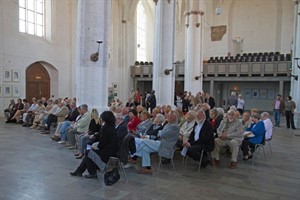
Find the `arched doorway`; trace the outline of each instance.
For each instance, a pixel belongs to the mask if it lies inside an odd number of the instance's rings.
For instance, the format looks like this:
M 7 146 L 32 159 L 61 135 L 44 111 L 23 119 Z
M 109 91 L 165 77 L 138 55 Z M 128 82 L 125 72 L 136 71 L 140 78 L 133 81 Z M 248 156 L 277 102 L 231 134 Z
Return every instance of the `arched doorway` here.
M 42 97 L 50 98 L 50 78 L 48 73 L 46 69 L 38 62 L 36 62 L 29 66 L 26 71 L 26 97 L 30 102 L 33 96 L 39 99 Z

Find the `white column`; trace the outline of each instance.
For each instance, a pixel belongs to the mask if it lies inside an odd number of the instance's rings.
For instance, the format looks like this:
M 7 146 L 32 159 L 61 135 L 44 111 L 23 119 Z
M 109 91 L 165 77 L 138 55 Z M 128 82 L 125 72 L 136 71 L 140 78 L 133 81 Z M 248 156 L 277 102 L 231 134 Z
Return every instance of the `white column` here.
M 204 13 L 204 2 L 197 0 L 188 1 L 187 9 L 188 9 L 185 15 L 186 27 L 186 48 L 185 65 L 184 88 L 185 91 L 191 91 L 193 95 L 198 92 L 203 90 L 203 79 L 202 75 L 203 69 L 203 35 L 204 29 L 203 31 Z M 200 80 L 195 80 L 195 76 L 201 76 Z
M 174 60 L 174 55 L 175 47 L 174 43 L 175 31 L 175 0 L 156 0 L 155 17 L 155 21 L 154 42 L 154 46 L 153 77 L 153 88 L 156 92 L 157 104 L 162 105 L 167 104 L 174 105 L 175 76 L 175 69 L 168 75 L 163 74 L 165 69 L 172 69 Z
M 300 59 L 297 61 L 294 60 L 294 58 L 300 58 L 300 15 L 297 13 L 300 13 L 300 0 L 296 0 L 295 2 L 294 21 L 294 28 L 293 47 L 293 56 L 292 54 L 293 61 L 292 74 L 294 75 L 298 75 L 298 81 L 297 81 L 293 78 L 291 78 L 291 95 L 296 104 L 296 108 L 294 116 L 295 126 L 298 129 L 300 129 L 300 94 L 299 90 L 300 86 L 300 69 L 297 67 L 300 63 Z
M 110 18 L 111 12 L 111 0 L 78 0 L 78 6 L 77 51 L 77 65 L 76 94 L 79 104 L 87 104 L 90 110 L 93 108 L 97 108 L 100 113 L 107 109 L 108 95 L 108 75 L 109 53 Z M 98 40 L 103 42 L 100 46 L 99 57 L 98 61 L 94 62 L 90 60 L 90 55 L 96 52 L 98 48 Z

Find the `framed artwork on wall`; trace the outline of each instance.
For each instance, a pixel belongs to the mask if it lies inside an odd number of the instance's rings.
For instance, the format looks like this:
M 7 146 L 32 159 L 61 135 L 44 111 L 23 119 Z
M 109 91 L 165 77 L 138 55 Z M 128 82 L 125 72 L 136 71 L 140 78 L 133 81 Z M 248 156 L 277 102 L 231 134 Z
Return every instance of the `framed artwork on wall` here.
M 252 89 L 252 98 L 254 99 L 258 99 L 259 97 L 259 90 L 257 89 Z
M 12 91 L 13 97 L 19 97 L 20 95 L 20 86 L 18 85 L 14 85 Z
M 6 97 L 11 97 L 12 95 L 11 86 L 3 86 L 3 96 Z
M 251 97 L 251 89 L 245 89 L 244 92 L 244 98 L 246 99 L 250 99 Z
M 17 70 L 13 70 L 13 72 L 12 76 L 13 82 L 19 82 L 20 80 L 20 72 Z
M 269 91 L 268 89 L 268 99 L 274 99 L 275 97 L 275 91 L 270 89 Z
M 267 90 L 265 89 L 261 89 L 260 92 L 259 96 L 261 97 L 259 98 L 266 99 L 267 97 Z
M 11 79 L 12 74 L 11 76 L 11 70 L 4 70 L 3 76 L 4 74 L 3 81 L 10 82 L 12 78 Z

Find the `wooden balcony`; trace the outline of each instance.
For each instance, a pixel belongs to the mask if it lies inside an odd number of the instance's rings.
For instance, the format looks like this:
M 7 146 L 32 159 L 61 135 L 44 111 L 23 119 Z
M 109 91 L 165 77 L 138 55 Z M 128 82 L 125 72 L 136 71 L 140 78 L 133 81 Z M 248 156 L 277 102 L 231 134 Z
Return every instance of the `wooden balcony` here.
M 226 63 L 205 63 L 203 66 L 203 76 L 204 80 L 210 80 L 214 79 L 218 80 L 219 78 L 223 79 L 227 77 L 229 78 L 236 77 L 242 80 L 243 77 L 249 79 L 245 77 L 272 77 L 273 81 L 275 77 L 281 77 L 287 80 L 289 79 L 290 72 L 289 70 L 291 66 L 292 62 L 290 61 L 278 61 L 274 62 L 248 62 Z M 140 78 L 151 79 L 152 77 L 152 71 L 153 65 L 132 65 L 131 68 L 131 76 L 134 78 L 142 79 Z M 184 64 L 175 64 L 175 73 L 176 78 L 180 78 L 184 77 Z

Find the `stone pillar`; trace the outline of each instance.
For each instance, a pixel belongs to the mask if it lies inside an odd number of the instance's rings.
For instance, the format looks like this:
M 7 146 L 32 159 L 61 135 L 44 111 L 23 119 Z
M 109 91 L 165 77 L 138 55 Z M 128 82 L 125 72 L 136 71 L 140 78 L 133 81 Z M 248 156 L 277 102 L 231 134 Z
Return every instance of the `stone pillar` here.
M 155 16 L 154 41 L 154 45 L 153 78 L 153 88 L 156 92 L 157 104 L 162 105 L 167 104 L 174 105 L 175 78 L 174 54 L 175 48 L 174 42 L 175 34 L 175 0 L 156 0 Z M 164 72 L 165 69 L 173 69 L 168 76 Z
M 294 60 L 294 58 L 300 58 L 300 0 L 297 0 L 293 2 L 295 2 L 294 21 L 294 25 L 293 46 L 293 52 L 292 59 L 293 57 L 292 74 L 294 75 L 298 75 L 298 81 L 296 81 L 292 76 L 291 81 L 291 95 L 296 104 L 296 109 L 294 115 L 295 127 L 300 130 L 300 94 L 299 90 L 300 86 L 300 70 L 297 65 L 300 65 L 300 59 L 298 60 Z
M 279 81 L 279 95 L 280 93 L 283 97 L 283 88 L 284 82 L 283 81 Z
M 204 29 L 203 25 L 204 19 L 204 2 L 197 0 L 188 0 L 187 3 L 187 11 L 185 15 L 186 29 L 186 40 L 185 38 L 186 44 L 185 66 L 184 87 L 184 91 L 191 91 L 193 95 L 198 92 L 203 90 L 203 37 Z M 195 76 L 201 76 L 200 80 L 195 80 Z
M 214 81 L 210 81 L 210 88 L 209 92 L 210 96 L 215 97 L 214 90 Z
M 78 0 L 78 11 L 77 34 L 77 56 L 76 95 L 79 104 L 87 104 L 90 110 L 93 108 L 97 108 L 100 113 L 107 109 L 108 97 L 108 76 L 109 54 L 110 17 L 111 15 L 111 0 Z M 90 56 L 97 51 L 98 45 L 97 41 L 104 41 L 100 44 L 98 60 L 95 62 L 91 61 Z

